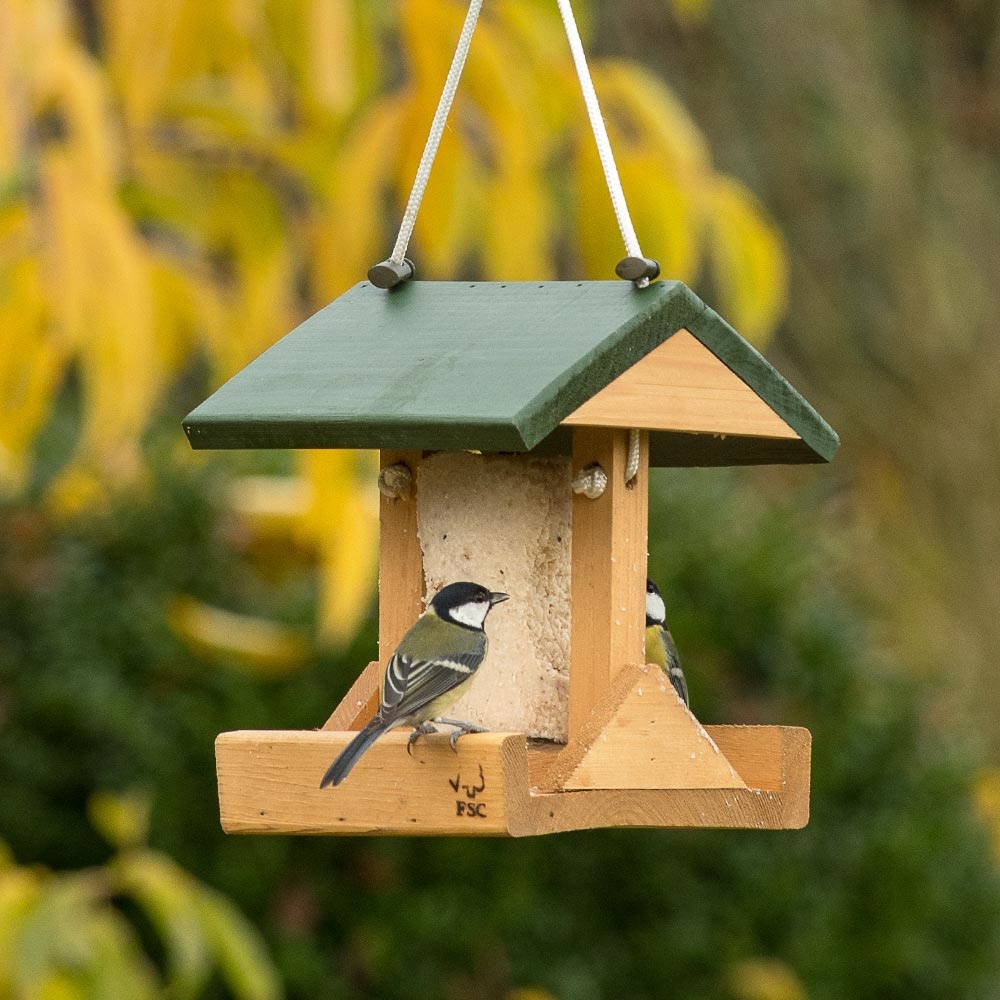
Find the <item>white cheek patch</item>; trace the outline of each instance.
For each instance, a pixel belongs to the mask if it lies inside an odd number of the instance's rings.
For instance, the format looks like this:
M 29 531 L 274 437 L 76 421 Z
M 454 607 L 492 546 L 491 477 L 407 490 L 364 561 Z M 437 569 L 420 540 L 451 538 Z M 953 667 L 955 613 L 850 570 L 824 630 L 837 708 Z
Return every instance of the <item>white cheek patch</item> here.
M 662 624 L 665 620 L 665 606 L 662 597 L 655 593 L 646 592 L 646 614 L 651 620 Z
M 452 609 L 449 613 L 453 620 L 473 628 L 481 628 L 490 607 L 489 602 L 483 601 L 481 602 L 467 602 Z

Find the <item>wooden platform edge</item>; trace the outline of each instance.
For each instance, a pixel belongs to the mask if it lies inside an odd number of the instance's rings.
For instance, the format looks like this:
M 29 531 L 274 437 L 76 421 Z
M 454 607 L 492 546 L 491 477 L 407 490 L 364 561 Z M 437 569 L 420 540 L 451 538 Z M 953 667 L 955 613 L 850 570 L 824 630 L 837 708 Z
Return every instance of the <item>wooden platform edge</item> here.
M 423 738 L 414 745 L 412 756 L 407 753 L 408 731 L 400 730 L 383 735 L 365 754 L 340 786 L 323 788 L 318 785 L 328 766 L 354 735 L 354 731 L 239 731 L 220 734 L 215 743 L 221 824 L 230 833 L 453 835 L 503 836 L 509 833 L 511 810 L 524 806 L 528 783 L 525 739 L 519 734 L 477 734 L 463 738 L 454 752 L 445 733 Z
M 346 731 L 240 731 L 221 734 L 216 741 L 221 823 L 225 832 L 242 834 L 527 836 L 604 827 L 716 827 L 762 829 L 799 829 L 808 823 L 811 736 L 800 727 L 709 727 L 710 734 L 743 777 L 764 787 L 737 788 L 544 791 L 529 788 L 533 754 L 522 734 L 485 734 L 463 737 L 454 754 L 444 734 L 419 741 L 411 758 L 406 753 L 407 732 L 397 731 L 380 738 L 339 788 L 319 789 L 319 781 L 329 763 L 354 734 Z

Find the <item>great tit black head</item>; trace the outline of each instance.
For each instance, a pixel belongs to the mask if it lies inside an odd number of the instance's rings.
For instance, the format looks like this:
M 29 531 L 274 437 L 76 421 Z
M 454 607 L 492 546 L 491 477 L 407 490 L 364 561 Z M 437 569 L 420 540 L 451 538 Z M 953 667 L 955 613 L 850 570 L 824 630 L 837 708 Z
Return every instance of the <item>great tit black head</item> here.
M 647 579 L 646 590 L 646 626 L 657 625 L 664 626 L 666 618 L 664 602 L 659 590 L 655 583 Z
M 430 606 L 433 612 L 443 620 L 452 622 L 466 628 L 481 630 L 486 617 L 491 607 L 509 599 L 509 595 L 501 592 L 492 592 L 478 584 L 463 581 L 450 584 L 441 589 L 433 598 Z

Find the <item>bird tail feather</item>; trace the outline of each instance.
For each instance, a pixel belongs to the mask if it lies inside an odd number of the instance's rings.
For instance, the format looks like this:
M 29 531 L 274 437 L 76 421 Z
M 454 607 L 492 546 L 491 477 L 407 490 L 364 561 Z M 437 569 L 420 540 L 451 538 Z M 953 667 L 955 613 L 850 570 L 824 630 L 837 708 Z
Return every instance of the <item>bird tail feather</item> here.
M 331 784 L 335 786 L 341 783 L 360 758 L 381 734 L 386 731 L 388 727 L 377 715 L 359 732 L 331 764 L 320 783 L 321 789 Z

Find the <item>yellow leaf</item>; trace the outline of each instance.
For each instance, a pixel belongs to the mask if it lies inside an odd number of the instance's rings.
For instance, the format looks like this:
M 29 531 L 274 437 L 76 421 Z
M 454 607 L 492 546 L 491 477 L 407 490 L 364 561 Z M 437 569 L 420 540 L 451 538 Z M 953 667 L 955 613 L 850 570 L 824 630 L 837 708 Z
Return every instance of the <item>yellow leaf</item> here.
M 746 338 L 757 347 L 765 345 L 786 308 L 788 279 L 786 257 L 782 236 L 752 194 L 735 180 L 719 177 L 714 185 L 711 201 L 711 236 L 709 245 L 714 277 L 721 299 L 721 311 Z
M 86 994 L 83 984 L 76 978 L 68 974 L 59 972 L 53 972 L 48 975 L 31 991 L 30 1000 L 85 1000 Z
M 60 150 L 70 163 L 77 185 L 106 185 L 114 182 L 119 158 L 118 137 L 112 126 L 110 101 L 105 79 L 98 64 L 67 36 L 51 49 L 51 57 L 39 66 L 34 111 L 40 113 L 58 111 L 67 135 L 59 144 Z
M 388 255 L 387 241 L 390 225 L 383 217 L 385 197 L 397 173 L 400 135 L 406 109 L 404 102 L 394 97 L 376 102 L 344 141 L 336 164 L 330 166 L 322 204 L 317 208 L 311 227 L 314 249 L 309 262 L 320 301 L 328 301 L 362 279 L 370 266 Z
M 307 0 L 304 43 L 307 56 L 305 88 L 305 99 L 321 108 L 328 108 L 342 113 L 348 109 L 353 93 L 353 49 L 356 42 L 353 21 L 347 0 Z
M 805 988 L 795 972 L 786 964 L 777 959 L 751 958 L 734 963 L 730 966 L 727 976 L 727 982 L 734 1000 L 808 1000 Z
M 486 278 L 496 280 L 535 280 L 553 277 L 554 268 L 551 251 L 553 218 L 548 198 L 536 173 L 530 170 L 505 170 L 485 183 L 486 211 L 483 232 L 483 270 Z
M 552 250 L 554 222 L 545 166 L 553 143 L 540 108 L 545 81 L 538 78 L 535 65 L 527 65 L 521 57 L 516 32 L 508 29 L 506 20 L 488 24 L 479 37 L 466 73 L 469 107 L 463 106 L 469 123 L 459 133 L 476 163 L 474 202 L 480 208 L 471 218 L 484 220 L 474 228 L 482 233 L 482 269 L 488 278 L 527 280 L 549 277 L 555 269 Z
M 474 243 L 473 211 L 481 188 L 481 173 L 471 146 L 462 135 L 461 126 L 467 91 L 460 90 L 447 127 L 444 132 L 422 203 L 414 240 L 422 266 L 427 273 L 453 278 Z M 399 162 L 398 186 L 404 202 L 413 182 L 463 20 L 462 11 L 455 4 L 432 0 L 414 0 L 402 7 L 401 31 L 409 56 L 413 79 L 407 116 L 409 127 L 400 138 L 403 154 Z M 467 78 L 475 77 L 474 60 L 470 53 Z
M 992 834 L 994 856 L 1000 861 L 1000 771 L 993 769 L 981 771 L 974 786 L 974 797 L 977 810 L 983 820 L 987 823 Z
M 212 82 L 212 89 L 225 95 L 227 103 L 241 107 L 263 120 L 273 118 L 277 101 L 271 87 L 265 59 L 261 59 L 259 50 L 266 36 L 263 6 L 256 0 L 230 0 L 226 3 L 205 3 L 200 0 L 182 0 L 173 37 L 175 43 L 169 49 L 168 79 L 176 92 L 193 86 L 193 81 Z
M 282 1000 L 284 991 L 258 931 L 236 907 L 224 897 L 206 887 L 199 893 L 197 905 L 203 931 L 212 948 L 223 976 L 235 1000 Z
M 223 299 L 210 277 L 201 269 L 190 267 L 183 269 L 177 261 L 166 254 L 153 249 L 146 252 L 153 303 L 155 365 L 165 375 L 175 375 L 188 360 L 198 345 L 219 343 L 224 337 L 225 309 Z
M 132 898 L 146 913 L 163 942 L 167 963 L 171 993 L 177 997 L 196 996 L 203 990 L 211 968 L 211 957 L 209 943 L 198 914 L 198 901 L 201 888 L 190 875 L 165 856 L 151 850 L 141 849 L 126 852 L 112 862 L 110 868 L 118 892 Z
M 95 792 L 89 799 L 87 805 L 88 816 L 92 825 L 110 844 L 120 850 L 144 844 L 147 836 L 151 803 L 148 793 L 133 789 L 129 792 L 117 793 L 106 791 Z
M 308 521 L 320 554 L 320 592 L 319 625 L 321 638 L 335 645 L 341 645 L 355 634 L 370 605 L 377 579 L 378 503 L 375 483 L 377 474 L 374 452 L 330 451 L 300 451 L 297 456 L 313 488 L 314 504 Z
M 305 637 L 294 629 L 276 622 L 207 605 L 191 597 L 179 596 L 171 602 L 168 619 L 173 630 L 193 649 L 204 655 L 220 658 L 233 665 L 266 677 L 280 677 L 296 671 L 305 665 L 311 655 L 311 646 Z
M 712 174 L 704 144 L 689 117 L 666 86 L 649 72 L 622 61 L 604 61 L 595 66 L 594 75 L 632 220 L 643 251 L 659 261 L 664 276 L 692 282 L 700 270 L 703 251 L 703 193 L 710 188 Z M 576 127 L 576 231 L 585 273 L 591 277 L 609 277 L 625 249 L 592 135 L 583 118 Z
M 217 368 L 223 378 L 229 378 L 282 336 L 292 326 L 288 284 L 293 264 L 288 248 L 284 245 L 270 248 L 265 255 L 245 261 L 240 273 L 241 281 L 240 294 L 232 301 L 220 331 L 209 335 Z
M 0 412 L 4 413 L 0 426 L 0 492 L 17 492 L 27 484 L 30 470 L 30 449 L 35 436 L 44 424 L 57 394 L 65 355 L 45 334 L 46 307 L 43 290 L 35 260 L 23 260 L 5 274 L 0 274 L 0 325 L 5 337 L 4 349 L 0 354 Z
M 667 0 L 667 5 L 675 11 L 682 20 L 691 21 L 701 21 L 707 16 L 710 0 Z
M 79 457 L 84 465 L 92 465 L 120 481 L 132 477 L 138 469 L 137 441 L 157 400 L 161 375 L 155 361 L 155 333 L 151 290 L 144 251 L 111 188 L 81 176 L 72 158 L 53 146 L 42 155 L 42 177 L 52 235 L 46 264 L 61 293 L 53 297 L 54 331 L 60 343 L 77 354 L 84 393 L 84 420 L 79 442 Z
M 19 93 L 21 89 L 19 68 L 17 64 L 16 53 L 20 41 L 15 34 L 15 15 L 12 5 L 0 5 L 0 53 L 0 185 L 13 173 L 23 153 L 26 128 L 25 109 Z
M 313 493 L 311 484 L 303 477 L 254 475 L 237 477 L 231 484 L 228 491 L 229 505 L 234 512 L 254 525 L 255 530 L 265 534 L 280 535 L 293 535 L 308 516 L 313 506 Z
M 710 158 L 704 137 L 672 90 L 654 73 L 632 62 L 612 59 L 596 61 L 593 71 L 595 86 L 605 114 L 618 128 L 618 146 L 632 142 L 639 148 L 648 150 L 655 149 L 663 158 L 663 169 L 681 178 L 683 183 L 695 183 L 711 174 Z
M 95 471 L 75 464 L 62 470 L 49 484 L 46 495 L 47 504 L 56 514 L 66 517 L 76 516 L 86 510 L 95 508 L 107 499 L 110 485 Z
M 104 907 L 90 919 L 91 961 L 86 974 L 88 982 L 88 997 L 104 998 L 127 997 L 131 1000 L 159 1000 L 162 996 L 158 973 L 139 942 L 133 928 L 122 915 L 111 907 Z
M 41 896 L 43 878 L 36 870 L 8 865 L 0 873 L 0 996 L 13 976 L 14 942 L 22 922 L 29 913 L 36 907 Z
M 137 4 L 132 0 L 106 0 L 95 8 L 95 14 L 101 18 L 105 57 L 109 78 L 117 93 L 129 124 L 136 128 L 145 127 L 152 119 L 167 87 L 172 46 L 184 40 L 177 38 L 178 21 L 182 0 L 159 0 L 153 5 Z

